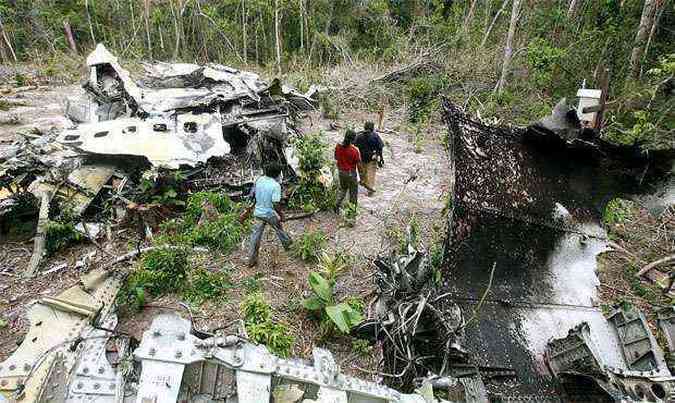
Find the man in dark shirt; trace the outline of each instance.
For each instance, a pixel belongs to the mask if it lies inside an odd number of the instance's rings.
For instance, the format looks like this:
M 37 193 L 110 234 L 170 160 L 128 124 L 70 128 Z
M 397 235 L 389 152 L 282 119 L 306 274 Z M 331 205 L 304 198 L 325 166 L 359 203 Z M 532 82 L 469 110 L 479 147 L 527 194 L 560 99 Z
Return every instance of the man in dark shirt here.
M 383 143 L 380 137 L 374 130 L 374 123 L 368 120 L 364 125 L 364 131 L 357 136 L 355 143 L 361 153 L 362 162 L 358 164 L 358 169 L 360 178 L 360 182 L 368 191 L 371 196 L 375 191 L 376 172 L 378 167 L 382 167 L 384 162 L 383 157 Z

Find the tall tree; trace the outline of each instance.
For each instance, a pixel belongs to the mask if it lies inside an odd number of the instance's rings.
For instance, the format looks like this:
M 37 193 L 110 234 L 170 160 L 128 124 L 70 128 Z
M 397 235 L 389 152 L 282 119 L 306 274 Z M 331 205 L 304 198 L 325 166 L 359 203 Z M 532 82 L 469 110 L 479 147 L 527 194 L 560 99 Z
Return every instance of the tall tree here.
M 521 0 L 513 0 L 513 4 L 510 23 L 505 46 L 501 75 L 499 80 L 496 85 L 495 90 L 496 93 L 500 94 L 503 90 L 510 67 L 513 51 L 513 39 L 520 12 Z
M 643 52 L 648 35 L 652 28 L 656 11 L 659 1 L 657 0 L 645 0 L 639 25 L 636 35 L 630 59 L 630 77 L 638 79 L 640 74 L 640 69 Z
M 510 0 L 504 0 L 501 7 L 500 8 L 497 12 L 491 23 L 487 29 L 484 36 L 482 41 L 480 47 L 484 47 L 492 30 L 496 23 L 499 17 L 505 9 Z
M 275 43 L 276 59 L 277 73 L 281 75 L 281 55 L 280 32 L 279 26 L 280 22 L 280 17 L 279 0 L 275 0 L 274 6 L 275 30 Z

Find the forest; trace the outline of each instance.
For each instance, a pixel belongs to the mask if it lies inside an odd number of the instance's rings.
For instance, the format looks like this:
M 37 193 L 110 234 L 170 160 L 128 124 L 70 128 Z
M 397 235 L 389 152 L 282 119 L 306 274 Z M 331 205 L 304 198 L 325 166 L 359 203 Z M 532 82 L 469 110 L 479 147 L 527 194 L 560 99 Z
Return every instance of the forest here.
M 124 60 L 168 60 L 190 62 L 216 62 L 236 67 L 241 66 L 287 76 L 302 89 L 313 82 L 344 90 L 358 86 L 363 94 L 341 96 L 366 105 L 411 103 L 424 120 L 438 94 L 445 93 L 486 117 L 495 116 L 506 121 L 523 123 L 546 114 L 561 97 L 573 97 L 584 82 L 587 88 L 600 88 L 603 77 L 607 75 L 609 111 L 604 135 L 623 144 L 641 143 L 648 148 L 672 147 L 674 48 L 675 11 L 671 0 L 575 0 L 473 0 L 469 1 L 437 0 L 313 0 L 235 1 L 175 0 L 157 1 L 69 0 L 53 1 L 3 0 L 0 4 L 0 58 L 5 64 L 30 61 L 43 67 L 41 73 L 48 77 L 69 75 L 73 70 L 59 67 L 67 60 L 79 58 L 101 41 Z M 408 74 L 404 80 L 381 80 L 391 65 L 426 72 L 422 75 Z M 340 68 L 363 72 L 361 81 L 368 77 L 375 82 L 359 83 L 339 75 Z M 396 81 L 388 89 L 377 89 L 385 81 Z
M 530 401 L 545 403 L 675 402 L 675 0 L 0 0 L 0 402 L 211 402 L 472 403 Z

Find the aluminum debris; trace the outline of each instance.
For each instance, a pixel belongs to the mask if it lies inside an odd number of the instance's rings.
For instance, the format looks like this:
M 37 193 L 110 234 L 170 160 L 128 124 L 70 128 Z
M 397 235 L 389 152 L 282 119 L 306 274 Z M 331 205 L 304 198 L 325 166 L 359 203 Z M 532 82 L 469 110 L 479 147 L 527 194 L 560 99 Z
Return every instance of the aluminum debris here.
M 245 403 L 272 402 L 325 402 L 365 403 L 378 402 L 424 403 L 445 402 L 428 393 L 432 384 L 424 382 L 417 393 L 405 394 L 379 384 L 344 375 L 329 351 L 315 348 L 312 362 L 275 357 L 263 346 L 251 344 L 238 335 L 216 336 L 197 334 L 192 331 L 192 323 L 173 312 L 157 315 L 134 350 L 129 337 L 115 331 L 117 320 L 113 302 L 120 284 L 114 272 L 92 272 L 81 279 L 81 284 L 50 299 L 63 302 L 58 307 L 39 301 L 30 312 L 31 325 L 28 335 L 17 351 L 0 365 L 0 395 L 11 401 L 42 402 L 79 402 L 83 401 L 107 403 L 135 402 L 142 403 L 206 402 L 219 401 Z M 86 305 L 97 311 L 95 317 L 80 309 Z M 91 304 L 82 298 L 94 301 L 100 305 Z

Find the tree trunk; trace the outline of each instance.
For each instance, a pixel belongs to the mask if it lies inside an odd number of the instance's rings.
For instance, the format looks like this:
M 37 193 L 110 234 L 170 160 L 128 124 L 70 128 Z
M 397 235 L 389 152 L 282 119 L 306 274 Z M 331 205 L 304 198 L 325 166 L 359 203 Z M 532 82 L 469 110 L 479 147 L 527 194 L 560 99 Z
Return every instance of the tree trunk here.
M 245 0 L 241 0 L 242 14 L 242 37 L 243 35 L 242 42 L 243 47 L 242 50 L 242 56 L 244 64 L 248 63 L 247 62 L 247 18 L 246 11 Z
M 647 41 L 645 48 L 643 60 L 648 56 L 649 50 L 654 34 L 657 29 L 662 15 L 665 8 L 666 1 L 661 0 L 657 7 L 656 15 L 653 21 Z M 642 69 L 641 67 L 640 75 L 642 75 Z
M 301 54 L 304 54 L 304 0 L 299 0 L 300 6 L 300 46 Z
M 12 56 L 13 59 L 15 63 L 17 62 L 17 58 L 13 48 L 4 28 L 4 25 L 1 18 L 0 19 L 0 35 L 1 35 L 4 42 Z
M 178 14 L 179 10 L 177 8 L 174 12 L 174 5 L 173 0 L 171 0 L 170 5 L 171 11 L 174 18 L 175 41 L 173 57 L 174 61 L 178 59 L 179 50 L 180 44 L 180 39 L 181 37 L 178 23 L 178 19 L 179 15 Z
M 645 42 L 652 26 L 657 6 L 657 0 L 645 0 L 645 1 L 639 26 L 636 35 L 632 52 L 631 51 L 630 66 L 630 76 L 635 79 L 638 79 L 640 74 L 640 68 Z
M 513 39 L 520 12 L 521 0 L 513 0 L 513 4 L 511 18 L 504 53 L 501 76 L 495 87 L 495 92 L 500 95 L 506 83 L 506 78 L 509 72 L 513 50 L 512 48 L 513 44 Z
M 94 46 L 95 46 L 97 41 L 96 40 L 94 33 L 93 28 L 89 6 L 89 0 L 85 0 L 85 9 L 87 17 L 91 39 Z
M 150 7 L 150 0 L 144 0 L 144 15 L 146 34 L 147 44 L 150 58 L 152 59 L 153 55 L 152 43 L 151 39 L 149 19 Z
M 499 17 L 505 9 L 510 0 L 504 0 L 503 4 L 502 5 L 496 14 L 490 25 L 486 31 L 480 46 L 481 48 L 484 47 L 491 32 L 497 21 Z
M 75 40 L 73 36 L 71 28 L 69 23 L 67 20 L 63 20 L 64 32 L 70 48 L 73 53 L 77 54 L 78 52 Z
M 277 74 L 281 74 L 281 50 L 280 37 L 279 26 L 280 22 L 279 11 L 279 0 L 275 0 L 275 40 L 276 56 Z
M 474 13 L 477 0 L 472 0 L 470 4 L 470 6 L 464 21 L 463 31 L 466 32 L 468 31 L 470 23 Z

